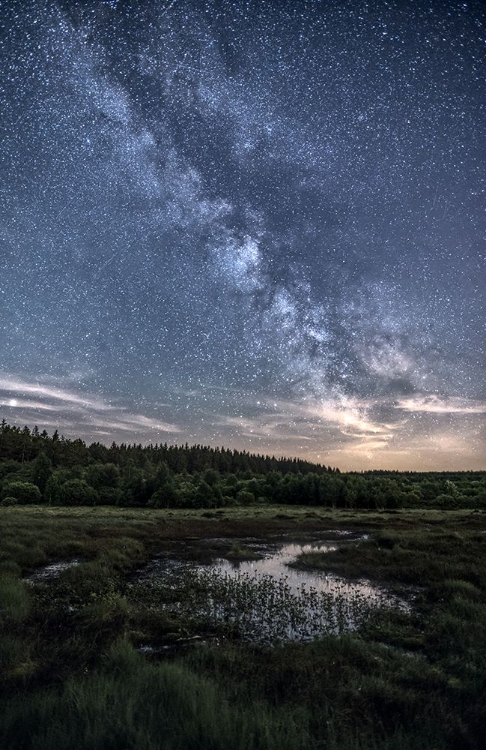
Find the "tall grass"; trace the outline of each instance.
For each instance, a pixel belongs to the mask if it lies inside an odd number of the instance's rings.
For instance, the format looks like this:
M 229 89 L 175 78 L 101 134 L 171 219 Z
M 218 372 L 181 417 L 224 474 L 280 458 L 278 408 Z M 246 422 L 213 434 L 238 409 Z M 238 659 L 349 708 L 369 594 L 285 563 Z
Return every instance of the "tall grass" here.
M 144 750 L 298 750 L 309 745 L 301 722 L 297 723 L 291 714 L 273 711 L 261 704 L 241 706 L 231 705 L 212 681 L 194 674 L 186 666 L 169 663 L 155 665 L 147 663 L 127 642 L 121 641 L 113 646 L 102 669 L 85 679 L 69 681 L 61 691 L 45 691 L 38 693 L 26 707 L 24 700 L 16 700 L 5 708 L 3 723 L 0 733 L 1 745 L 4 750 L 119 750 L 123 749 Z
M 6 576 L 0 579 L 0 625 L 7 625 L 21 622 L 27 617 L 30 607 L 29 595 L 25 585 L 18 579 L 12 576 Z

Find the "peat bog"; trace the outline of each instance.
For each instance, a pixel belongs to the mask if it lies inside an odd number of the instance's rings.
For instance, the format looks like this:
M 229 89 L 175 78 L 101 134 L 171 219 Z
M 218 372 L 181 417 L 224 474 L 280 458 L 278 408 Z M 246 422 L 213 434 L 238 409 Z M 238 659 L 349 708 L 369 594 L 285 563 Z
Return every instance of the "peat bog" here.
M 329 634 L 336 634 L 357 630 L 377 608 L 409 609 L 406 601 L 368 580 L 351 580 L 332 574 L 296 566 L 299 556 L 309 554 L 325 555 L 345 544 L 357 544 L 367 536 L 347 531 L 338 532 L 299 541 L 286 539 L 271 543 L 248 539 L 236 542 L 219 538 L 173 545 L 171 550 L 151 561 L 137 576 L 135 588 L 147 587 L 154 601 L 159 597 L 160 607 L 194 623 L 223 625 L 226 636 L 269 645 L 287 641 L 307 641 Z
M 399 510 L 393 513 L 269 506 L 208 511 L 23 506 L 2 508 L 2 533 L 0 541 L 0 747 L 5 748 L 130 748 L 148 750 L 159 748 L 362 748 L 481 748 L 486 724 L 486 605 L 485 601 L 486 525 L 482 511 Z

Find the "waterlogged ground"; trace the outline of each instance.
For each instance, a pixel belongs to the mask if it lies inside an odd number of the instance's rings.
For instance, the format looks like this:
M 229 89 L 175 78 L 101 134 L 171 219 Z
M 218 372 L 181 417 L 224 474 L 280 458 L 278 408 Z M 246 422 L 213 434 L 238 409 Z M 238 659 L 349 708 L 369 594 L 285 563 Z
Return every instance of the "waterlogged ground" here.
M 311 641 L 323 635 L 338 634 L 358 629 L 378 610 L 411 612 L 409 603 L 386 588 L 363 578 L 350 579 L 327 570 L 302 569 L 299 565 L 299 557 L 317 554 L 321 560 L 327 553 L 351 547 L 358 548 L 369 536 L 357 531 L 335 529 L 324 532 L 305 533 L 299 540 L 290 534 L 271 541 L 248 537 L 239 539 L 222 537 L 195 538 L 176 541 L 167 540 L 161 553 L 144 566 L 128 585 L 129 598 L 173 618 L 178 627 L 187 628 L 193 639 L 195 633 L 211 633 L 228 638 L 232 637 L 262 644 L 295 641 Z M 79 566 L 80 558 L 70 558 L 39 567 L 24 580 L 30 584 L 48 584 L 49 588 L 66 572 Z M 77 611 L 79 604 L 70 602 L 66 605 L 70 611 Z
M 33 584 L 39 582 L 58 578 L 63 572 L 80 564 L 80 560 L 76 558 L 72 559 L 50 563 L 37 569 L 31 574 L 23 579 L 25 582 Z
M 484 512 L 414 509 L 388 513 L 354 512 L 292 507 L 229 508 L 222 511 L 12 506 L 3 508 L 0 544 L 0 746 L 6 750 L 50 748 L 137 747 L 228 747 L 264 750 L 273 748 L 354 750 L 484 750 L 484 677 L 486 673 L 486 541 Z M 386 587 L 414 587 L 413 608 L 393 598 Z M 333 636 L 363 623 L 358 632 Z M 298 563 L 305 573 L 292 567 L 293 558 L 301 553 Z M 258 646 L 282 642 L 278 649 Z
M 139 573 L 137 585 L 150 589 L 151 601 L 175 615 L 208 624 L 222 625 L 228 632 L 247 640 L 262 643 L 311 640 L 326 634 L 336 634 L 357 629 L 378 608 L 409 610 L 409 603 L 386 589 L 363 579 L 351 581 L 337 575 L 319 571 L 301 570 L 293 566 L 301 554 L 313 552 L 323 553 L 336 550 L 339 546 L 359 543 L 368 537 L 355 532 L 333 532 L 333 539 L 320 538 L 298 541 L 294 540 L 268 544 L 246 539 L 240 541 L 217 539 L 175 546 L 167 553 L 156 558 Z

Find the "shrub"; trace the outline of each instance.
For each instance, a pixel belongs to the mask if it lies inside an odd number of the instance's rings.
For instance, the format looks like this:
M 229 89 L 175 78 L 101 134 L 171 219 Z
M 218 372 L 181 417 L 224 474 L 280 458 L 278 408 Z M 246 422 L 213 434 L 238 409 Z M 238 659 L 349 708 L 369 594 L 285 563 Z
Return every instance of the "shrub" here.
M 105 486 L 101 486 L 98 491 L 98 498 L 97 503 L 104 505 L 118 505 L 122 504 L 123 496 L 122 490 L 118 488 Z
M 99 499 L 98 493 L 89 485 L 84 480 L 74 479 L 64 483 L 61 487 L 58 494 L 58 503 L 70 505 L 93 505 L 97 503 Z
M 156 508 L 168 507 L 166 508 L 177 506 L 179 502 L 179 495 L 176 489 L 172 483 L 170 481 L 154 493 L 147 504 Z
M 255 497 L 253 493 L 249 491 L 245 490 L 240 490 L 237 494 L 237 500 L 239 504 L 244 505 L 252 505 L 255 501 Z
M 8 497 L 3 498 L 0 504 L 0 505 L 5 506 L 11 506 L 19 504 L 17 498 L 10 496 L 6 496 Z
M 430 504 L 431 507 L 437 507 L 445 509 L 455 509 L 458 505 L 458 499 L 452 495 L 444 494 L 439 494 Z
M 6 498 L 15 499 L 20 503 L 24 504 L 37 503 L 41 502 L 41 493 L 37 485 L 29 482 L 19 481 L 14 481 L 5 486 L 2 493 L 4 499 Z
M 93 488 L 99 491 L 101 487 L 110 488 L 117 488 L 120 483 L 120 475 L 118 467 L 111 463 L 106 464 L 98 464 L 89 467 L 87 471 L 87 481 Z

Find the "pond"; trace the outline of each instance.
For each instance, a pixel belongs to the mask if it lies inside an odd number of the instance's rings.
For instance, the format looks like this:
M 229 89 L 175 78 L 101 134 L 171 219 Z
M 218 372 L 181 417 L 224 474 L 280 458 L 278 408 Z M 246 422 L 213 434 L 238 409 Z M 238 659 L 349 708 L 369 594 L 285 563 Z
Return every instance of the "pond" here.
M 254 540 L 208 540 L 181 545 L 152 561 L 139 575 L 138 582 L 151 588 L 152 595 L 162 608 L 192 621 L 220 626 L 229 635 L 260 643 L 311 640 L 326 634 L 336 634 L 357 629 L 378 608 L 397 608 L 407 611 L 411 608 L 406 601 L 382 587 L 365 580 L 351 581 L 339 576 L 319 571 L 298 569 L 289 566 L 303 553 L 332 551 L 341 545 L 359 543 L 365 536 L 348 533 L 329 539 L 320 538 L 264 544 Z M 255 559 L 231 560 L 236 551 Z

